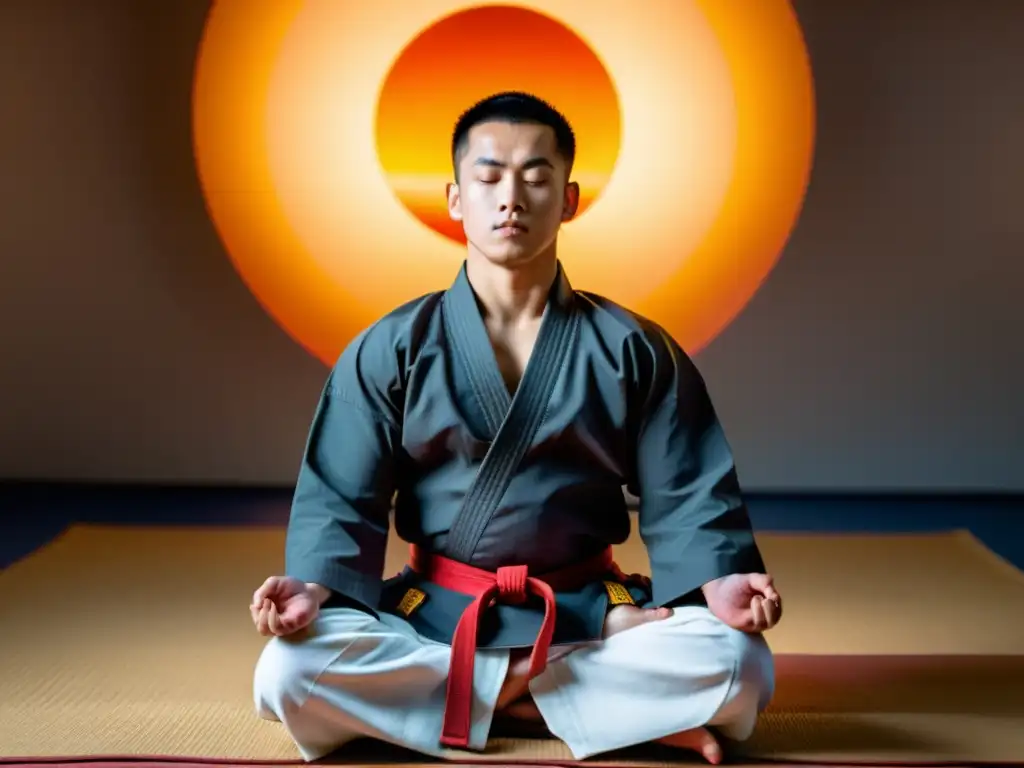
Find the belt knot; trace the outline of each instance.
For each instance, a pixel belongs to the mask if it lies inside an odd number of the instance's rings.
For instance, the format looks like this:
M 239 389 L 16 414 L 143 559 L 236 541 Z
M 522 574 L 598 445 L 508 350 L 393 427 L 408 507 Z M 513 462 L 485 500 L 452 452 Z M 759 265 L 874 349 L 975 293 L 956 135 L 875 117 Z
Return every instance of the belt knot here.
M 496 580 L 499 591 L 499 600 L 504 603 L 513 604 L 519 604 L 525 602 L 527 597 L 528 566 L 521 565 L 499 567 L 496 572 Z

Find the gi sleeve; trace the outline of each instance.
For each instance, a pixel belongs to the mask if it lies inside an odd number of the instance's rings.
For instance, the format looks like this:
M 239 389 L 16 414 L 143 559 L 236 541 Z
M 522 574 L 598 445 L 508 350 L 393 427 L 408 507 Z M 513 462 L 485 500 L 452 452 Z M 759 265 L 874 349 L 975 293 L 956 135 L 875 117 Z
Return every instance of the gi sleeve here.
M 635 494 L 639 497 L 639 530 L 650 560 L 654 604 L 669 605 L 695 596 L 702 601 L 699 589 L 710 581 L 735 573 L 764 572 L 764 565 L 741 493 L 733 455 L 701 374 L 686 353 L 664 332 L 659 331 L 652 350 L 651 367 L 638 388 L 645 396 L 638 434 Z
M 395 489 L 395 453 L 400 443 L 401 408 L 396 384 L 398 377 L 395 359 L 364 333 L 347 348 L 331 371 L 317 404 L 299 470 L 287 533 L 285 567 L 287 575 L 326 587 L 333 592 L 331 602 L 375 611 L 381 592 L 391 504 Z

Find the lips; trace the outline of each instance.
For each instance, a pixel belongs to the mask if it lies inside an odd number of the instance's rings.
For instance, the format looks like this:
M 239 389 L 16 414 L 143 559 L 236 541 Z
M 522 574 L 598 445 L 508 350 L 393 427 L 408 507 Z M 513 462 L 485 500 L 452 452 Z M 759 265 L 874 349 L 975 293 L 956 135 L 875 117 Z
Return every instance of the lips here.
M 510 229 L 522 232 L 528 231 L 527 227 L 519 222 L 513 221 L 507 221 L 496 225 L 495 230 Z

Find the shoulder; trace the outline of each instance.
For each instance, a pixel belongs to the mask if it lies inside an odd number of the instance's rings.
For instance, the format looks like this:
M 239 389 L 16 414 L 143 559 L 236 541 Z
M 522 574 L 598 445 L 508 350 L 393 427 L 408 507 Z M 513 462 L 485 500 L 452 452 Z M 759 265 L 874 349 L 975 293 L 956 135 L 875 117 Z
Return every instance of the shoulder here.
M 387 392 L 400 389 L 404 373 L 411 364 L 429 331 L 444 291 L 434 291 L 415 298 L 395 308 L 363 330 L 347 344 L 334 365 L 331 378 L 335 386 L 355 387 L 381 392 Z
M 622 362 L 633 369 L 640 385 L 652 386 L 657 382 L 684 372 L 689 374 L 697 371 L 691 358 L 676 339 L 659 323 L 606 297 L 593 293 L 578 291 L 576 293 L 587 323 L 606 346 L 622 356 Z

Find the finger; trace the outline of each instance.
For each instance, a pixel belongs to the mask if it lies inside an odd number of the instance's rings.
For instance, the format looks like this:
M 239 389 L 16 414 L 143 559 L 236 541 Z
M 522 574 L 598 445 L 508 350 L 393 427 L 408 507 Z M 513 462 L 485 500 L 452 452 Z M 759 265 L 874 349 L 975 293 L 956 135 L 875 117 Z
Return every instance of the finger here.
M 258 610 L 253 607 L 254 615 L 254 624 L 258 633 L 262 635 L 264 634 L 262 625 L 263 623 L 263 613 L 262 609 Z
M 253 592 L 251 603 L 255 606 L 260 606 L 267 595 L 269 578 Z
M 266 619 L 267 609 L 265 603 L 260 606 L 258 610 L 256 623 L 257 631 L 262 635 L 267 635 Z
M 278 611 L 276 604 L 272 604 L 269 611 L 268 618 L 268 625 L 271 632 L 276 635 L 282 635 L 282 624 L 280 614 Z
M 276 624 L 275 633 L 282 636 L 292 634 L 297 628 L 297 624 L 295 616 L 286 612 L 276 611 Z
M 761 573 L 753 573 L 748 575 L 748 584 L 756 591 L 765 594 L 770 590 L 774 590 L 773 579 L 769 574 Z
M 295 622 L 293 617 L 279 611 L 275 611 L 276 623 L 275 634 L 282 635 L 289 635 L 295 628 Z
M 261 605 L 264 600 L 276 592 L 280 583 L 280 578 L 276 576 L 271 576 L 254 592 L 252 605 Z
M 773 627 L 777 621 L 777 610 L 776 603 L 772 600 L 766 599 L 762 601 L 762 608 L 765 621 L 764 628 L 769 629 Z
M 753 629 L 755 632 L 762 631 L 765 625 L 765 618 L 763 604 L 763 598 L 756 596 L 751 599 L 751 613 Z
M 269 614 L 271 607 L 274 604 L 268 599 L 263 601 L 260 611 L 260 615 L 259 630 L 261 635 L 267 636 L 272 634 L 269 625 Z

